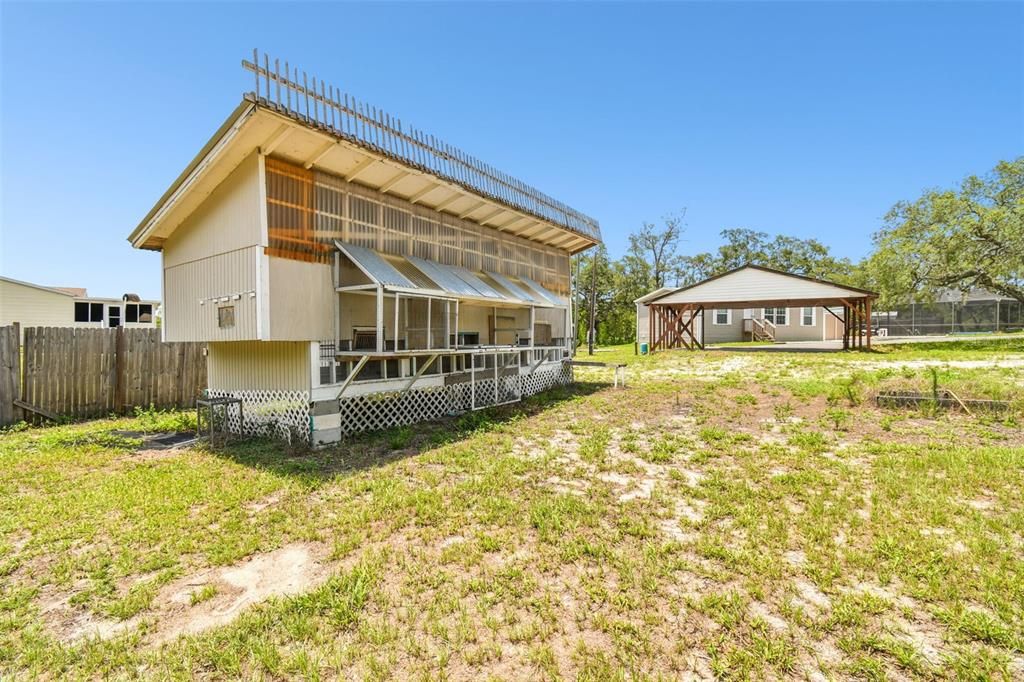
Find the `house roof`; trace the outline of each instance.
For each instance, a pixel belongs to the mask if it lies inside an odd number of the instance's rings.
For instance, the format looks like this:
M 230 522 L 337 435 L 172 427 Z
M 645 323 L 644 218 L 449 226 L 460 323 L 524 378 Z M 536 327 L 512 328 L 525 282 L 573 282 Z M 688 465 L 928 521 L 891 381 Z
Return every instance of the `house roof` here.
M 80 298 L 87 297 L 87 288 L 71 287 L 49 287 L 71 295 Z
M 875 298 L 878 294 L 868 290 L 757 265 L 748 264 L 694 284 L 656 295 L 645 301 L 648 305 L 692 304 L 740 307 L 763 305 L 787 306 L 797 304 L 812 305 L 840 305 L 845 298 Z
M 574 253 L 601 242 L 599 222 L 526 184 L 425 133 L 403 125 L 396 117 L 386 114 L 332 87 L 328 94 L 321 80 L 319 88 L 292 80 L 264 55 L 263 66 L 257 56 L 242 65 L 256 74 L 256 90 L 245 94 L 241 103 L 128 237 L 136 248 L 161 249 L 163 241 L 239 163 L 256 150 L 308 168 L 317 169 L 439 211 Z
M 0 276 L 0 280 L 45 291 L 63 296 L 95 302 L 123 302 L 123 298 L 110 298 L 98 296 L 88 296 L 86 288 L 74 287 L 57 287 L 40 285 L 4 276 Z M 132 302 L 138 302 L 152 304 L 159 304 L 161 301 L 150 299 L 142 299 Z
M 634 303 L 644 303 L 659 297 L 667 293 L 675 291 L 679 289 L 679 287 L 661 287 L 634 300 Z
M 71 297 L 76 296 L 71 291 L 65 288 L 44 286 L 4 276 L 0 276 L 0 280 L 49 292 Z M 81 291 L 85 291 L 83 288 Z

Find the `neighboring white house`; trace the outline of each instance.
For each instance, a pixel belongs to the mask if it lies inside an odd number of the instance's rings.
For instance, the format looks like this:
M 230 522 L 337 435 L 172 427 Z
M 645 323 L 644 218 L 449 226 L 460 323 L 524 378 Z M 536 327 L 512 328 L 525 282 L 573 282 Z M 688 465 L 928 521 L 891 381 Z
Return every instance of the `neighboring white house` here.
M 209 394 L 244 401 L 244 423 L 233 417 L 232 428 L 245 431 L 280 429 L 317 444 L 332 442 L 354 431 L 392 426 L 507 402 L 571 380 L 572 330 L 570 256 L 601 242 L 598 222 L 466 154 L 332 89 L 331 96 L 296 82 L 256 59 L 244 66 L 257 74 L 257 92 L 250 92 L 128 238 L 134 247 L 162 251 L 165 341 L 207 341 Z
M 18 323 L 23 330 L 27 327 L 91 327 L 95 328 L 126 327 L 155 327 L 159 305 L 159 301 L 141 300 L 133 294 L 126 294 L 119 299 L 88 296 L 86 289 L 44 286 L 0 276 L 0 326 Z
M 650 344 L 651 306 L 656 305 L 671 311 L 678 311 L 687 327 L 685 336 L 696 340 L 698 345 L 755 340 L 794 341 L 842 340 L 847 329 L 844 321 L 848 310 L 853 310 L 853 319 L 859 319 L 870 313 L 865 303 L 876 296 L 873 292 L 753 265 L 748 265 L 686 287 L 660 289 L 637 299 L 637 342 Z M 660 320 L 662 328 L 680 340 L 672 325 Z M 656 331 L 655 338 L 662 338 Z

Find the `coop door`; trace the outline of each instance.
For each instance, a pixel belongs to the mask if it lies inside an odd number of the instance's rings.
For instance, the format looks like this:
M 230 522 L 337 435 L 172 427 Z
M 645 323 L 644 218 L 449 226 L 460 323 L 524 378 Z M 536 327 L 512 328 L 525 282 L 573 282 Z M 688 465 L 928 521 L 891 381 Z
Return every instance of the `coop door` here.
M 513 316 L 499 316 L 490 316 L 491 340 L 492 345 L 514 345 L 518 343 L 518 331 L 515 326 L 517 319 Z

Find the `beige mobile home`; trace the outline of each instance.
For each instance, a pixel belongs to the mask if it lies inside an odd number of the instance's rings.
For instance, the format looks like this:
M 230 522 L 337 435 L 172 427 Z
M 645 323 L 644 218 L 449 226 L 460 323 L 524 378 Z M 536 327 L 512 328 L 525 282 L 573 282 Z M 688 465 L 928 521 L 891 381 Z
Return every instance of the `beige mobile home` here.
M 78 288 L 44 286 L 0 276 L 0 327 L 18 323 L 23 331 L 27 327 L 117 327 L 140 328 L 155 327 L 159 302 L 151 300 L 142 300 L 134 294 L 126 294 L 119 298 L 90 297 L 86 289 Z
M 674 348 L 699 348 L 707 344 L 747 341 L 776 341 L 781 342 L 842 340 L 844 347 L 870 345 L 871 302 L 877 295 L 870 291 L 755 265 L 747 265 L 686 287 L 660 289 L 636 300 L 637 310 L 637 337 L 640 343 L 649 343 L 651 350 Z
M 348 433 L 406 423 L 508 402 L 571 380 L 572 326 L 569 257 L 600 242 L 598 222 L 391 116 L 268 58 L 245 62 L 255 86 L 129 237 L 135 247 L 162 251 L 166 341 L 207 341 L 209 394 L 242 398 L 246 422 L 232 425 L 245 432 L 280 429 L 317 444 L 334 441 Z

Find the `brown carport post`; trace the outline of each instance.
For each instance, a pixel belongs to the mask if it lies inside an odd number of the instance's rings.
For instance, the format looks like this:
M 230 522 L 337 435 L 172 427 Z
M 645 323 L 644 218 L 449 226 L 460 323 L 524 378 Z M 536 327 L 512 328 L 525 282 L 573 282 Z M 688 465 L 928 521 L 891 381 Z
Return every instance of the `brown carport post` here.
M 871 303 L 871 298 L 869 297 L 865 299 L 866 310 L 867 350 L 871 350 L 872 326 Z

